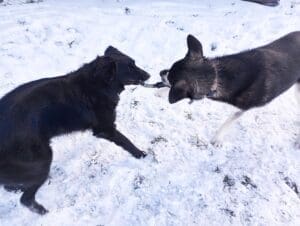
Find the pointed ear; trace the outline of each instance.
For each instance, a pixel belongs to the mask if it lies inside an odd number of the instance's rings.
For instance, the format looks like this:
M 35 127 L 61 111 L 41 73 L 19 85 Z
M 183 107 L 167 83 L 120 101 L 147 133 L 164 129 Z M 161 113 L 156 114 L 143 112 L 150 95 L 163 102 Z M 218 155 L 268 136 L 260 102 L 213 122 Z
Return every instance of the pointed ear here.
M 106 57 L 109 57 L 115 60 L 123 60 L 130 59 L 130 57 L 120 51 L 116 48 L 112 46 L 108 46 L 104 53 L 105 58 Z
M 95 72 L 94 76 L 96 79 L 100 79 L 106 83 L 111 83 L 116 77 L 116 64 L 113 59 L 112 59 L 109 57 L 102 57 L 102 58 L 97 65 L 96 74 Z
M 107 57 L 113 57 L 111 56 L 116 55 L 120 53 L 116 48 L 112 46 L 108 46 L 104 53 L 104 56 Z
M 195 60 L 203 58 L 203 51 L 202 46 L 199 40 L 194 37 L 195 36 L 189 35 L 188 34 L 187 40 L 188 52 L 186 56 L 188 58 Z

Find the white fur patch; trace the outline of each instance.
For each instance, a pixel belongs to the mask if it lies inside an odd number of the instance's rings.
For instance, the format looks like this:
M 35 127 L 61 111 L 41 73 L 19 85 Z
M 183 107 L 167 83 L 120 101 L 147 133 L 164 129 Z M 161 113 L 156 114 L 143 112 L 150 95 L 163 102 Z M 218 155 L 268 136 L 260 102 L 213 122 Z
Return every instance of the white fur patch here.
M 168 79 L 169 72 L 165 72 L 167 73 L 161 75 L 161 77 L 163 84 L 165 84 L 167 86 L 171 87 L 170 83 Z
M 231 125 L 238 119 L 242 116 L 245 111 L 238 111 L 228 118 L 225 122 L 220 128 L 217 132 L 213 139 L 212 139 L 211 143 L 215 146 L 217 146 L 217 147 L 222 145 L 222 141 L 224 136 Z

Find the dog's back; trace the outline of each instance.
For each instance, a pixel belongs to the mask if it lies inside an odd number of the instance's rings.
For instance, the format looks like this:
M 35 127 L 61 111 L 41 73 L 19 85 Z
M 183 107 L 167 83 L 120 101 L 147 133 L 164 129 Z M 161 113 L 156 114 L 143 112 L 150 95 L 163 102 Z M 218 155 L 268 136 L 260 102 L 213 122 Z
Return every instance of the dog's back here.
M 43 79 L 25 84 L 17 88 L 3 97 L 0 101 L 0 156 L 3 158 L 8 155 L 14 155 L 14 159 L 20 157 L 15 153 L 20 151 L 31 150 L 31 148 L 26 147 L 26 144 L 30 146 L 32 140 L 32 143 L 48 143 L 51 137 L 67 132 L 82 129 L 88 126 L 83 123 L 82 117 L 84 117 L 84 104 L 79 102 L 82 100 L 76 96 L 76 87 L 68 79 L 66 75 L 60 77 Z M 20 146 L 18 143 L 20 140 Z
M 264 94 L 263 101 L 267 103 L 285 91 L 298 81 L 300 81 L 300 32 L 293 32 L 273 42 L 268 45 L 258 48 L 257 51 L 262 51 L 264 58 L 264 66 L 262 71 L 259 75 L 263 78 L 258 78 L 258 80 L 262 80 L 264 77 Z
M 29 108 L 28 103 L 22 102 L 27 98 L 28 100 L 28 95 L 30 92 L 37 93 L 33 90 L 35 89 L 43 84 L 47 83 L 50 79 L 46 78 L 48 79 L 43 79 L 27 83 L 20 86 L 8 93 L 0 99 L 0 155 L 7 151 L 6 149 L 9 142 L 10 144 L 12 140 L 12 136 L 15 137 L 20 130 L 18 130 L 16 125 L 24 126 L 28 121 L 27 119 L 28 115 L 26 112 Z
M 230 84 L 231 88 L 225 89 L 223 95 L 226 96 L 231 96 L 223 101 L 228 102 L 242 109 L 246 109 L 257 106 L 261 106 L 269 102 L 273 99 L 292 86 L 295 82 L 300 81 L 300 32 L 293 32 L 267 45 L 254 49 L 236 54 L 225 56 L 218 58 L 220 65 L 220 73 L 223 74 L 224 80 L 221 81 L 226 85 L 227 80 Z
M 299 48 L 300 44 L 300 31 L 296 31 L 288 34 L 271 43 L 264 46 L 260 47 L 260 49 L 271 49 L 278 52 L 288 53 L 290 57 L 291 56 L 294 55 L 295 57 L 298 56 L 299 58 L 300 54 Z

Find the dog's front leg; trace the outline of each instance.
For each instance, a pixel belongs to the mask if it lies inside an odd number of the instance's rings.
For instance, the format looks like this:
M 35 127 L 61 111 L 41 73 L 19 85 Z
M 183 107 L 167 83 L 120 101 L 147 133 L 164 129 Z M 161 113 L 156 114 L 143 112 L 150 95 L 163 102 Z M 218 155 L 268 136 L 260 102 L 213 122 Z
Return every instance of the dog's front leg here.
M 140 150 L 124 135 L 116 129 L 112 130 L 114 131 L 106 132 L 95 132 L 94 130 L 94 134 L 96 137 L 103 138 L 115 143 L 117 145 L 121 147 L 130 153 L 136 158 L 142 158 L 146 156 L 146 153 Z
M 217 147 L 223 146 L 222 145 L 223 138 L 226 133 L 226 132 L 228 129 L 232 124 L 234 122 L 239 118 L 242 116 L 245 111 L 239 111 L 235 113 L 230 117 L 226 120 L 226 121 L 217 132 L 217 133 L 213 139 L 212 138 L 211 144 L 212 144 Z

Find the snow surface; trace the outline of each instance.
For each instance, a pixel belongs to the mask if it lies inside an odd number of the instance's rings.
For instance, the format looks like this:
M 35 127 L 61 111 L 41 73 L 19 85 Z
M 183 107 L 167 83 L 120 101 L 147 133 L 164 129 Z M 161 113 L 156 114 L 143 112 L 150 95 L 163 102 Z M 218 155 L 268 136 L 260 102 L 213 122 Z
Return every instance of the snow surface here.
M 209 142 L 218 128 L 236 109 L 226 104 L 205 100 L 190 105 L 185 101 L 172 105 L 168 104 L 167 97 L 168 89 L 155 90 L 132 86 L 123 93 L 118 107 L 117 127 L 139 147 L 152 155 L 143 160 L 136 160 L 123 150 L 112 143 L 92 137 L 91 132 L 77 133 L 59 137 L 53 139 L 54 158 L 49 179 L 38 192 L 36 199 L 51 211 L 42 217 L 29 211 L 19 203 L 20 194 L 9 193 L 0 187 L 0 225 L 56 225 L 118 225 L 122 226 L 163 225 L 300 225 L 300 150 L 294 146 L 299 130 L 299 107 L 294 96 L 294 87 L 266 106 L 248 111 L 231 129 L 222 148 L 215 148 Z M 236 0 L 173 0 L 155 1 L 63 0 L 47 0 L 34 4 L 4 4 L 0 4 L 0 96 L 25 82 L 49 76 L 57 76 L 76 69 L 102 53 L 108 45 L 113 45 L 136 59 L 136 63 L 152 74 L 151 83 L 159 80 L 158 71 L 170 67 L 172 63 L 186 54 L 186 35 L 192 33 L 202 41 L 205 55 L 210 57 L 232 53 L 266 44 L 291 31 L 300 30 L 300 0 L 282 0 L 279 7 L 271 8 Z

